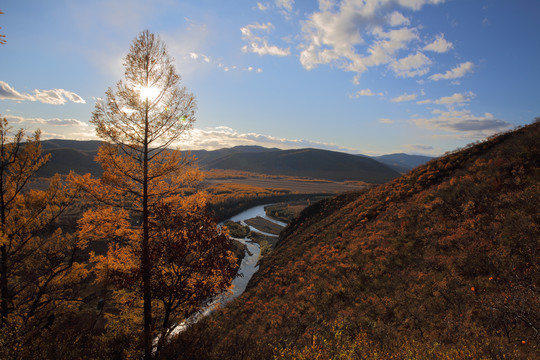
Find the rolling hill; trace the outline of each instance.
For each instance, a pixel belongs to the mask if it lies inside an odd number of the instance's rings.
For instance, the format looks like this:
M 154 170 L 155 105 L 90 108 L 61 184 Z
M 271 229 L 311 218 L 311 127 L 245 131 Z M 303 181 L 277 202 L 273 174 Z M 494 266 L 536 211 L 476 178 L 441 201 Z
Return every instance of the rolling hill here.
M 238 152 L 227 155 L 205 164 L 204 167 L 211 168 L 240 170 L 272 175 L 284 175 L 306 177 L 333 180 L 359 180 L 371 183 L 382 183 L 397 177 L 398 173 L 387 166 L 367 157 L 325 150 L 306 148 L 308 149 L 282 150 L 276 150 L 260 152 Z
M 168 358 L 227 359 L 462 359 L 496 358 L 531 359 L 540 356 L 540 242 L 540 141 L 540 121 L 529 126 L 506 133 L 432 161 L 392 181 L 365 191 L 346 193 L 310 206 L 281 233 L 277 248 L 263 259 L 246 292 L 234 302 L 180 334 L 168 349 Z
M 211 151 L 201 150 L 190 151 L 190 154 L 195 157 L 202 169 L 225 169 L 238 170 L 273 175 L 285 175 L 333 180 L 359 180 L 371 183 L 382 183 L 397 177 L 399 173 L 387 166 L 368 157 L 317 149 L 282 150 L 266 148 L 257 146 L 239 146 Z M 51 159 L 40 171 L 37 175 L 47 177 L 56 173 L 65 174 L 72 170 L 80 174 L 90 173 L 94 176 L 100 176 L 102 172 L 100 165 L 93 161 L 100 143 L 99 141 L 53 140 L 42 141 L 43 150 L 44 154 L 51 153 Z
M 93 160 L 96 155 L 101 141 L 82 141 L 57 139 L 53 140 L 46 140 L 41 142 L 44 155 L 49 154 L 52 156 L 47 163 L 38 171 L 37 176 L 46 177 L 50 177 L 57 173 L 62 174 L 67 174 L 72 170 L 80 174 L 90 173 L 95 176 L 100 176 L 102 172 L 101 166 Z

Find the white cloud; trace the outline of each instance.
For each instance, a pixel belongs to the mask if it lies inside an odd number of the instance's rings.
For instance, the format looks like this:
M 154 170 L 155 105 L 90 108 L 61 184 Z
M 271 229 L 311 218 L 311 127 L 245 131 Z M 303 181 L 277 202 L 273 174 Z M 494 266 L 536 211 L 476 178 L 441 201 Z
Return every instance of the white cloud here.
M 294 4 L 294 0 L 275 0 L 276 6 L 280 8 L 282 8 L 290 12 L 291 11 Z
M 242 70 L 246 71 L 251 72 L 251 71 L 262 72 L 261 68 L 255 69 L 251 66 L 244 68 L 239 68 L 238 66 L 234 65 L 227 66 L 221 63 L 214 63 L 210 57 L 202 53 L 190 52 L 188 55 L 184 56 L 184 60 L 201 61 L 205 63 L 214 65 L 226 72 L 234 70 Z
M 69 101 L 76 103 L 85 103 L 84 99 L 83 99 L 78 95 L 72 92 L 63 89 L 41 90 L 34 90 L 35 94 L 34 96 L 36 100 L 42 102 L 42 103 L 60 105 L 64 104 Z
M 477 137 L 481 138 L 509 128 L 512 125 L 503 120 L 497 119 L 491 114 L 486 112 L 483 116 L 478 116 L 473 114 L 468 110 L 453 110 L 445 111 L 436 109 L 432 111 L 433 117 L 429 118 L 420 118 L 411 120 L 416 126 L 428 129 L 437 130 L 442 130 L 452 132 L 460 132 L 472 134 Z
M 438 81 L 442 79 L 447 79 L 445 80 L 460 78 L 464 76 L 468 73 L 473 71 L 474 65 L 472 62 L 465 62 L 450 70 L 443 74 L 434 74 L 428 78 L 434 81 Z
M 354 82 L 359 83 L 359 75 L 366 71 L 371 67 L 397 62 L 396 55 L 403 50 L 407 51 L 411 42 L 419 40 L 419 28 L 413 27 L 407 27 L 411 21 L 397 11 L 391 11 L 397 5 L 416 10 L 429 3 L 436 4 L 442 1 L 435 1 L 363 0 L 345 0 L 339 3 L 320 1 L 320 11 L 312 13 L 302 24 L 302 30 L 305 40 L 301 47 L 300 61 L 304 68 L 311 70 L 319 65 L 328 64 L 333 65 L 346 71 L 355 72 Z M 423 58 L 422 67 L 407 70 L 397 71 L 398 76 L 416 76 L 426 74 L 427 58 Z M 383 28 L 382 23 L 393 27 L 402 26 L 401 28 L 387 30 Z M 412 54 L 418 61 L 422 55 Z M 399 70 L 399 63 L 395 63 L 394 67 Z
M 370 89 L 362 89 L 351 95 L 348 97 L 353 98 L 358 98 L 364 96 L 383 96 L 385 95 L 381 92 L 377 93 L 372 92 L 372 90 Z
M 0 81 L 0 99 L 6 99 L 11 100 L 22 101 L 26 100 L 35 101 L 35 100 L 31 95 L 27 94 L 22 94 L 18 92 L 10 86 L 10 85 L 3 81 Z
M 380 123 L 389 124 L 390 124 L 394 123 L 394 120 L 386 118 L 380 118 L 379 121 Z
M 64 119 L 54 118 L 50 119 L 36 118 L 26 118 L 21 116 L 11 115 L 7 115 L 6 118 L 10 124 L 18 124 L 21 126 L 43 125 L 44 126 L 50 125 L 51 126 L 68 126 L 85 127 L 89 127 L 90 125 L 84 122 L 82 122 L 76 119 Z
M 309 147 L 348 152 L 353 150 L 330 143 L 313 141 L 302 139 L 289 139 L 254 133 L 241 133 L 229 127 L 223 126 L 213 128 L 203 129 L 196 128 L 189 132 L 189 135 L 180 143 L 176 145 L 182 149 L 202 149 L 211 150 L 242 145 L 257 145 L 267 147 L 277 147 L 282 149 L 301 148 Z
M 19 101 L 38 101 L 47 104 L 54 104 L 59 105 L 64 104 L 69 101 L 75 103 L 85 103 L 85 100 L 74 92 L 69 91 L 62 89 L 42 90 L 34 89 L 34 95 L 26 94 L 22 94 L 13 89 L 10 85 L 3 81 L 0 81 L 0 99 L 3 99 Z
M 448 51 L 453 48 L 453 44 L 450 42 L 444 39 L 444 34 L 439 34 L 433 42 L 427 45 L 422 49 L 428 51 L 433 51 L 439 53 L 444 53 Z
M 262 55 L 285 56 L 290 55 L 290 48 L 281 48 L 275 45 L 269 45 L 268 42 L 267 35 L 261 36 L 255 35 L 254 32 L 262 32 L 267 34 L 273 30 L 274 26 L 271 22 L 261 24 L 257 23 L 248 25 L 240 29 L 242 34 L 242 39 L 248 41 L 249 44 L 242 47 L 242 52 L 252 52 L 262 56 Z
M 412 101 L 416 99 L 417 98 L 417 94 L 410 94 L 404 93 L 406 94 L 401 95 L 390 100 L 391 102 L 400 103 L 398 102 Z
M 440 99 L 432 100 L 427 99 L 427 100 L 418 101 L 417 104 L 427 104 L 431 103 L 441 105 L 445 105 L 450 106 L 456 104 L 462 106 L 471 101 L 471 100 L 477 95 L 470 91 L 465 93 L 454 93 L 453 95 L 439 98 Z
M 397 10 L 386 16 L 389 25 L 394 27 L 398 26 L 403 25 L 407 26 L 410 25 L 410 20 L 403 15 L 399 12 Z
M 426 5 L 427 4 L 440 4 L 445 2 L 447 0 L 396 0 L 398 1 L 396 2 L 405 7 L 408 7 L 413 10 L 420 10 L 422 6 Z M 381 2 L 386 3 L 389 1 L 383 1 Z
M 433 63 L 430 59 L 421 52 L 417 52 L 416 54 L 412 55 L 412 54 L 404 58 L 394 61 L 390 66 L 398 77 L 411 77 L 420 76 L 426 74 L 429 70 L 429 66 Z
M 264 11 L 266 11 L 268 9 L 268 5 L 263 4 L 259 2 L 257 2 L 257 6 L 259 10 Z
M 384 64 L 392 62 L 395 58 L 395 54 L 400 50 L 407 48 L 407 44 L 414 40 L 419 39 L 417 29 L 415 28 L 407 28 L 395 29 L 385 32 L 380 27 L 376 27 L 371 33 L 378 39 L 368 49 L 369 56 L 365 57 L 363 63 L 367 66 L 372 66 Z

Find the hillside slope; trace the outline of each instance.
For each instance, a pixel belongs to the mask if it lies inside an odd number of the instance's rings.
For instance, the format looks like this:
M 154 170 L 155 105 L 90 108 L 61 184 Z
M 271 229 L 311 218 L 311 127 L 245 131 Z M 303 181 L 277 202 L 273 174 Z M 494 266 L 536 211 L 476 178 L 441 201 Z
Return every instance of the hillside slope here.
M 395 178 L 400 175 L 387 166 L 367 157 L 325 150 L 308 148 L 304 149 L 268 151 L 253 153 L 254 152 L 233 153 L 210 162 L 204 165 L 209 168 L 240 170 L 272 175 L 283 175 L 308 177 L 332 180 L 358 180 L 373 183 L 382 183 Z
M 216 359 L 269 359 L 274 358 L 417 359 L 504 358 L 531 359 L 540 356 L 540 262 L 540 211 L 540 121 L 526 127 L 501 135 L 430 162 L 393 181 L 364 192 L 347 193 L 309 207 L 281 233 L 281 239 L 276 250 L 265 258 L 246 293 L 221 311 L 197 324 L 177 338 L 169 350 L 169 357 Z
M 46 177 L 51 177 L 57 173 L 62 174 L 69 174 L 70 170 L 82 175 L 90 172 L 95 177 L 101 176 L 103 170 L 101 167 L 94 159 L 97 154 L 97 150 L 80 150 L 73 148 L 50 148 L 48 149 L 44 147 L 43 154 L 46 155 L 50 153 L 51 157 L 47 163 L 37 172 L 37 176 Z

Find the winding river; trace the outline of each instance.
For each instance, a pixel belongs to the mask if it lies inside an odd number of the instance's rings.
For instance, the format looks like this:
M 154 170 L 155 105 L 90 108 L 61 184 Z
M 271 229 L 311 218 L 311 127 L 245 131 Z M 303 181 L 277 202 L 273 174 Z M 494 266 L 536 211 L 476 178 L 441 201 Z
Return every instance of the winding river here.
M 171 335 L 177 334 L 183 331 L 190 325 L 195 323 L 200 319 L 216 310 L 217 308 L 226 304 L 242 294 L 245 290 L 249 281 L 253 275 L 258 269 L 257 263 L 260 255 L 260 248 L 258 244 L 247 238 L 236 238 L 234 239 L 242 243 L 247 247 L 245 255 L 240 265 L 237 276 L 233 279 L 232 283 L 233 287 L 231 291 L 218 295 L 211 303 L 178 325 L 172 330 Z M 275 235 L 263 232 L 251 226 L 247 225 L 244 221 L 248 219 L 260 216 L 281 226 L 286 226 L 287 223 L 268 217 L 265 212 L 264 208 L 270 204 L 255 206 L 228 219 L 235 222 L 239 222 L 243 225 L 249 226 L 251 230 L 269 236 L 275 236 Z M 225 222 L 222 222 L 218 225 L 222 225 Z

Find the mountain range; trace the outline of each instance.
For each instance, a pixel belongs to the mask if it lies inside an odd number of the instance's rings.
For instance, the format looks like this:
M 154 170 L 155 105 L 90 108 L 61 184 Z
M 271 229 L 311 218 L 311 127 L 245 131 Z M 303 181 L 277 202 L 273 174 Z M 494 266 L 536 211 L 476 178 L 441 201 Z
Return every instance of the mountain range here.
M 200 167 L 204 169 L 219 169 L 238 170 L 271 175 L 284 175 L 342 181 L 347 180 L 358 180 L 370 183 L 382 183 L 398 177 L 400 173 L 407 171 L 430 158 L 404 154 L 387 155 L 377 158 L 319 149 L 306 149 L 282 150 L 275 148 L 266 148 L 258 146 L 238 146 L 209 151 L 205 150 L 195 150 L 189 152 L 197 161 Z M 84 141 L 55 139 L 42 141 L 43 153 L 52 155 L 49 161 L 39 172 L 38 176 L 49 177 L 56 173 L 65 174 L 72 170 L 81 174 L 90 173 L 95 176 L 100 176 L 102 172 L 100 165 L 93 161 L 101 141 Z

